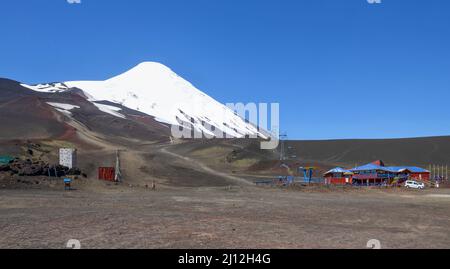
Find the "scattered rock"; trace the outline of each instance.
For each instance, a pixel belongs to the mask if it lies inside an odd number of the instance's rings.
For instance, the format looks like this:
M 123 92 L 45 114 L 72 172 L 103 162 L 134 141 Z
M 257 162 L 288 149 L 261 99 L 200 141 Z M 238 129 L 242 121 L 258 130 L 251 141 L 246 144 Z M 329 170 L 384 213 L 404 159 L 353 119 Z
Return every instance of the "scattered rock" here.
M 0 172 L 7 172 L 11 170 L 9 166 L 10 165 L 0 165 Z

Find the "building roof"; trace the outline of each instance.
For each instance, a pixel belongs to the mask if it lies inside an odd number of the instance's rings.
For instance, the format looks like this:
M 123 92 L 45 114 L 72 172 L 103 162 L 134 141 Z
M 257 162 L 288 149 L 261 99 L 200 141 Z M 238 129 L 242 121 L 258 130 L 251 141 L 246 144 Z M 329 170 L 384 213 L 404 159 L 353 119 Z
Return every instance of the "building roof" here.
M 389 167 L 400 172 L 403 170 L 409 170 L 410 172 L 417 173 L 427 173 L 431 172 L 427 170 L 419 167 L 409 166 L 402 166 L 398 167 Z
M 335 168 L 325 173 L 325 174 L 338 173 L 352 173 L 352 171 L 344 169 L 345 168 L 338 167 L 336 168 Z
M 352 172 L 367 171 L 375 170 L 379 170 L 388 172 L 397 173 L 407 170 L 414 173 L 428 173 L 429 171 L 425 169 L 419 167 L 409 166 L 397 166 L 389 167 L 377 165 L 373 163 L 372 163 L 365 165 L 351 169 Z
M 391 172 L 396 172 L 387 167 L 378 165 L 371 163 L 369 164 L 368 164 L 351 169 L 351 171 L 355 172 L 364 171 L 379 170 Z

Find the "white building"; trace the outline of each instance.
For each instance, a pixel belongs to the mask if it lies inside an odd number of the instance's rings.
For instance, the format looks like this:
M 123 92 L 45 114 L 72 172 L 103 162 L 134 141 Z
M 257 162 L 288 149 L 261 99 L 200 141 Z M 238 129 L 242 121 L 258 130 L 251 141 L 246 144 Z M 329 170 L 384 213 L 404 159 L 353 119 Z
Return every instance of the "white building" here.
M 59 151 L 60 166 L 61 165 L 70 168 L 78 167 L 77 166 L 77 151 L 76 149 L 68 148 L 61 148 Z

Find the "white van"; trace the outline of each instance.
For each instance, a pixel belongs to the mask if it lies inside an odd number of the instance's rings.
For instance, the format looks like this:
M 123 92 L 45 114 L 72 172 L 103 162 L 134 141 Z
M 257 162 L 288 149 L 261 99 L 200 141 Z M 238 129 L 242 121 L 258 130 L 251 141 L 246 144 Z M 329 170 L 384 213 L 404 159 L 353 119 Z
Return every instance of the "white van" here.
M 420 183 L 415 181 L 409 181 L 411 180 L 407 181 L 406 180 L 405 186 L 406 188 L 419 189 L 425 189 L 425 185 L 424 183 Z

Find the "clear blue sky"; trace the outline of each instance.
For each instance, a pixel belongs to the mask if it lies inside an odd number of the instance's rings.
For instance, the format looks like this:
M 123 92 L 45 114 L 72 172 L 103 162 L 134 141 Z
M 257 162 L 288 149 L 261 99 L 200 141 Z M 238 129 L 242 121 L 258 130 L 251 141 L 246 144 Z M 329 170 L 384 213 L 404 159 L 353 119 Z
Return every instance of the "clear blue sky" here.
M 281 104 L 282 130 L 287 131 L 290 138 L 307 139 L 351 138 L 387 138 L 444 135 L 450 135 L 450 0 L 382 0 L 381 4 L 369 5 L 366 0 L 94 0 L 82 0 L 81 4 L 69 4 L 64 0 L 16 0 L 0 2 L 0 77 L 6 77 L 29 83 L 90 79 L 95 80 L 105 79 L 122 72 L 143 61 L 160 61 L 204 91 L 221 102 L 277 102 Z

